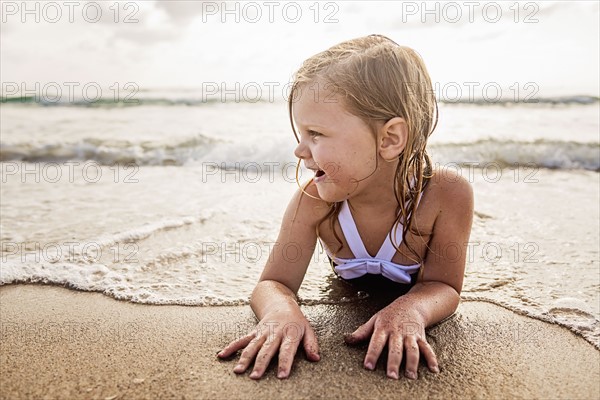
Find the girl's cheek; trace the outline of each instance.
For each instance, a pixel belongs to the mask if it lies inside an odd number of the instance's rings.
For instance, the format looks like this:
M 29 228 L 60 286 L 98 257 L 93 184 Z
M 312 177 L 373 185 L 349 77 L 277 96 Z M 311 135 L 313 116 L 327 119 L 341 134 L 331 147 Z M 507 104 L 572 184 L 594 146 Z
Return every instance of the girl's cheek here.
M 318 164 L 320 169 L 321 169 L 327 174 L 328 182 L 333 183 L 340 183 L 341 171 L 341 167 L 339 163 L 330 161 Z

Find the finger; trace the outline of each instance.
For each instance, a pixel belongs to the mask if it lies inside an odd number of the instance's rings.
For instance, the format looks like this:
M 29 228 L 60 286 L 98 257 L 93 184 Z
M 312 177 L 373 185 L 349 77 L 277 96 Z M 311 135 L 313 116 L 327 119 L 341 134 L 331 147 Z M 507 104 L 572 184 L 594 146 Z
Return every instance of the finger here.
M 320 357 L 318 341 L 315 333 L 311 326 L 307 326 L 304 333 L 303 340 L 303 346 L 308 360 L 313 361 L 319 361 Z
M 252 379 L 259 379 L 263 375 L 271 360 L 275 354 L 278 350 L 281 342 L 281 338 L 273 334 L 269 338 L 263 345 L 260 349 L 256 357 L 255 363 L 252 372 L 249 376 Z
M 279 352 L 278 365 L 278 370 L 277 377 L 281 379 L 286 378 L 289 376 L 291 369 L 299 344 L 299 340 L 295 340 L 285 337 L 282 342 Z
M 419 359 L 419 347 L 416 339 L 414 335 L 410 335 L 405 338 L 404 344 L 406 356 L 406 367 L 405 376 L 410 379 L 417 379 L 417 371 Z
M 364 361 L 364 365 L 366 369 L 373 370 L 377 362 L 387 341 L 388 335 L 383 331 L 375 331 L 371 338 L 366 356 Z
M 248 334 L 235 340 L 229 344 L 216 355 L 220 358 L 226 358 L 230 356 L 239 350 L 247 346 L 250 342 L 255 336 L 255 331 Z
M 368 321 L 362 325 L 353 332 L 345 336 L 346 343 L 351 344 L 359 343 L 359 342 L 367 340 L 373 332 L 375 320 L 375 315 Z
M 262 336 L 257 336 L 252 339 L 243 351 L 237 364 L 233 370 L 236 373 L 244 373 L 262 346 L 266 338 Z
M 390 336 L 388 344 L 388 353 L 387 372 L 387 376 L 394 379 L 398 379 L 399 375 L 399 371 L 400 365 L 402 361 L 403 355 L 403 336 L 396 334 Z
M 437 358 L 432 348 L 429 344 L 425 339 L 420 339 L 418 342 L 421 351 L 430 371 L 435 373 L 439 373 L 439 367 L 438 363 Z

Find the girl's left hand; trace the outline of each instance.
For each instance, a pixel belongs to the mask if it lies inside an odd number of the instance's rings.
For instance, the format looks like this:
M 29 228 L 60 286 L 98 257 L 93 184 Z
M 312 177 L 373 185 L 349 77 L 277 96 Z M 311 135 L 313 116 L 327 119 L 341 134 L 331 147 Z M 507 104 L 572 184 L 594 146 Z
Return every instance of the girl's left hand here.
M 351 334 L 346 335 L 345 340 L 348 344 L 355 344 L 366 340 L 371 337 L 364 363 L 365 368 L 373 370 L 386 344 L 388 344 L 387 376 L 398 380 L 399 368 L 405 352 L 406 354 L 406 367 L 405 376 L 410 379 L 417 379 L 417 370 L 419 363 L 420 352 L 422 353 L 430 370 L 436 374 L 439 370 L 436 355 L 426 339 L 424 321 L 417 312 L 405 308 L 398 304 L 393 303 L 372 316 L 369 321 L 362 325 Z

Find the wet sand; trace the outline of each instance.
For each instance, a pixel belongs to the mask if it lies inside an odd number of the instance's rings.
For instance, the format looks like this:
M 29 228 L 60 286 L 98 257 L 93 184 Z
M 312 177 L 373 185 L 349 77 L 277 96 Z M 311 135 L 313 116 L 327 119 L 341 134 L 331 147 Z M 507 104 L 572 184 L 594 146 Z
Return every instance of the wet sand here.
M 319 335 L 322 360 L 317 363 L 307 362 L 300 351 L 289 379 L 281 381 L 275 377 L 276 370 L 272 364 L 261 381 L 252 381 L 247 374 L 239 376 L 232 372 L 234 361 L 219 361 L 215 353 L 230 340 L 253 325 L 254 317 L 249 307 L 201 307 L 144 305 L 118 301 L 98 293 L 79 292 L 52 286 L 30 285 L 8 285 L 0 288 L 0 397 L 4 399 L 40 398 L 108 399 L 187 398 L 433 398 L 541 398 L 596 399 L 600 397 L 600 351 L 565 328 L 519 315 L 490 303 L 470 301 L 462 302 L 456 314 L 428 331 L 429 340 L 438 356 L 441 372 L 433 375 L 421 364 L 417 382 L 402 378 L 397 381 L 386 378 L 382 359 L 374 372 L 361 368 L 366 346 L 348 347 L 343 342 L 343 333 L 353 330 L 381 305 L 367 299 L 350 304 L 302 306 Z

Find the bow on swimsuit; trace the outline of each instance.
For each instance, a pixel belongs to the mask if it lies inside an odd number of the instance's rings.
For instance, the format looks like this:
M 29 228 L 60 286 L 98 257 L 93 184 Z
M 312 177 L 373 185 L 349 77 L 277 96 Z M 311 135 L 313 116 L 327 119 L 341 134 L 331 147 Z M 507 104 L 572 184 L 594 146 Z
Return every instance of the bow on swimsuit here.
M 343 279 L 349 280 L 361 277 L 367 274 L 372 274 L 381 275 L 394 282 L 405 284 L 411 284 L 411 275 L 418 271 L 421 264 L 409 265 L 394 264 L 391 260 L 396 252 L 389 235 L 387 235 L 385 241 L 375 257 L 371 257 L 368 253 L 363 243 L 346 200 L 344 200 L 338 218 L 342 230 L 350 249 L 355 257 L 351 259 L 344 259 L 333 256 L 322 242 L 324 248 L 333 264 L 335 273 Z M 395 243 L 400 246 L 402 239 L 400 226 L 395 225 L 396 229 L 392 231 Z

